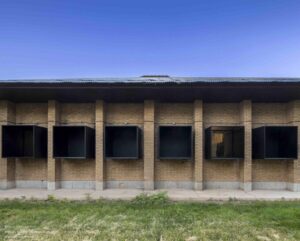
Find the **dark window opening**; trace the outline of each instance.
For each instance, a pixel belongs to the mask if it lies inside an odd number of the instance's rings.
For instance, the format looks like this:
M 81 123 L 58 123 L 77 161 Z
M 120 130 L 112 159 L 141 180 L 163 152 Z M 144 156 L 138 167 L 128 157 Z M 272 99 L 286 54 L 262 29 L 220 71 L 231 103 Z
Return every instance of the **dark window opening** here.
M 106 158 L 119 159 L 139 159 L 140 140 L 139 135 L 140 137 L 140 129 L 136 126 L 107 126 L 105 130 L 105 154 Z
M 84 126 L 53 126 L 53 157 L 58 158 L 82 158 L 80 159 L 94 158 L 95 154 L 95 132 L 92 128 Z
M 47 155 L 47 128 L 31 125 L 6 125 L 2 127 L 2 157 L 13 157 L 24 158 L 28 157 L 35 158 L 45 158 Z
M 258 159 L 296 159 L 298 154 L 297 141 L 298 143 L 297 136 L 297 127 L 293 126 L 266 126 L 253 129 L 253 135 L 252 139 L 253 145 L 253 158 Z
M 192 127 L 190 126 L 160 126 L 159 129 L 159 158 L 162 159 L 191 159 L 192 157 Z

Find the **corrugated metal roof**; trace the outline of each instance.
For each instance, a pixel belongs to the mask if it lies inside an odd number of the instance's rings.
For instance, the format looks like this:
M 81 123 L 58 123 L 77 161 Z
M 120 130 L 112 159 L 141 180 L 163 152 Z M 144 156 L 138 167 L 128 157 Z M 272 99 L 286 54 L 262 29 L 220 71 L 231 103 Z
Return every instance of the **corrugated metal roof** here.
M 136 77 L 130 78 L 123 77 L 125 78 L 81 78 L 43 79 L 18 79 L 0 80 L 0 84 L 20 83 L 25 84 L 50 84 L 71 83 L 82 84 L 87 83 L 94 84 L 92 83 L 99 84 L 158 84 L 172 84 L 205 83 L 260 83 L 295 83 L 300 82 L 300 78 L 263 78 L 253 77 L 255 78 L 247 77 L 232 77 L 234 78 L 226 77 L 227 78 L 221 77 Z

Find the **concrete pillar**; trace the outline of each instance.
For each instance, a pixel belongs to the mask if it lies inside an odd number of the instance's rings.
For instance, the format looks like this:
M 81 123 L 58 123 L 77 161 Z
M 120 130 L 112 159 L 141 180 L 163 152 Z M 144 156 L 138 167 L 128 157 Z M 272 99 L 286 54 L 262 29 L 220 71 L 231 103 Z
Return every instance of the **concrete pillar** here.
M 241 164 L 240 167 L 240 188 L 244 190 L 245 191 L 251 191 L 252 189 L 252 102 L 249 100 L 245 100 L 240 103 L 240 119 L 241 123 L 244 127 L 245 132 L 244 141 L 244 159 Z
M 47 185 L 48 190 L 54 190 L 58 188 L 60 188 L 60 183 L 61 165 L 61 161 L 62 160 L 53 158 L 53 126 L 59 124 L 60 118 L 60 106 L 58 102 L 53 100 L 49 100 L 51 101 L 48 101 L 48 151 L 47 168 L 47 172 L 48 176 Z
M 15 158 L 2 158 L 2 145 L 0 145 L 0 176 L 0 189 L 6 189 L 15 188 L 16 184 L 15 183 L 15 173 L 16 163 Z M 1 125 L 2 125 L 13 124 L 15 123 L 15 107 L 14 103 L 7 101 L 0 101 L 0 107 Z M 0 138 L 2 138 L 2 126 L 1 126 L 0 131 Z
M 195 149 L 194 172 L 194 189 L 197 190 L 203 190 L 203 154 L 204 156 L 203 149 L 203 104 L 202 100 L 196 100 L 194 103 L 194 130 L 195 134 L 194 136 L 195 140 L 194 141 L 195 145 Z
M 300 100 L 295 100 L 297 101 L 293 101 L 288 104 L 287 113 L 288 123 L 294 126 L 298 126 L 298 158 L 294 160 L 289 160 L 288 163 L 288 189 L 292 191 L 299 192 L 300 190 Z
M 95 136 L 96 140 L 95 141 L 96 145 L 95 160 L 95 186 L 96 190 L 103 190 L 105 187 L 104 183 L 105 179 L 105 174 L 104 172 L 105 168 L 104 163 L 105 165 L 104 150 L 104 139 L 105 117 L 105 104 L 102 100 L 98 100 L 96 101 L 95 110 L 95 130 L 96 134 Z
M 154 188 L 154 175 L 155 153 L 155 102 L 152 100 L 146 100 L 144 103 L 144 189 L 147 190 L 153 190 Z

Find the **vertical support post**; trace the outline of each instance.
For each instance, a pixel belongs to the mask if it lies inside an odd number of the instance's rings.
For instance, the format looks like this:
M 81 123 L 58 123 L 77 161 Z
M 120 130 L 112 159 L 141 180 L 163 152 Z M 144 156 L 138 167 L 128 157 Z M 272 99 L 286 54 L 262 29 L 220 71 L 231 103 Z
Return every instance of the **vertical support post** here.
M 153 190 L 154 188 L 154 175 L 155 153 L 155 102 L 152 100 L 145 100 L 144 105 L 144 189 L 147 190 Z
M 194 140 L 195 144 L 195 148 L 194 173 L 194 189 L 197 190 L 203 190 L 203 104 L 202 100 L 195 100 L 194 105 L 194 129 L 195 135 Z
M 15 173 L 16 163 L 15 158 L 3 158 L 2 155 L 2 145 L 0 145 L 1 152 L 0 155 L 1 155 L 0 160 L 0 189 L 7 189 L 14 188 L 16 187 L 15 178 Z M 14 124 L 16 119 L 15 118 L 15 107 L 14 103 L 8 101 L 2 100 L 4 101 L 0 101 L 0 109 L 1 123 L 0 134 L 0 138 L 2 138 L 2 125 L 10 124 Z
M 251 191 L 252 189 L 252 102 L 249 100 L 243 100 L 240 104 L 240 120 L 243 126 L 245 131 L 244 136 L 244 160 L 242 164 L 241 162 L 240 169 L 240 188 L 244 190 L 245 191 Z
M 95 129 L 96 134 L 95 136 L 96 140 L 95 141 L 96 145 L 95 162 L 95 189 L 98 190 L 103 190 L 105 187 L 104 183 L 105 179 L 105 174 L 104 172 L 105 168 L 104 163 L 105 165 L 104 152 L 104 143 L 105 113 L 105 105 L 104 101 L 100 100 L 97 100 L 95 106 Z
M 60 188 L 60 181 L 61 165 L 61 161 L 62 160 L 53 158 L 53 126 L 57 125 L 59 123 L 60 117 L 60 106 L 58 102 L 53 100 L 49 100 L 51 101 L 48 101 L 48 151 L 47 168 L 47 172 L 48 176 L 47 185 L 48 190 L 54 190 Z
M 289 160 L 288 165 L 288 190 L 294 191 L 295 192 L 299 192 L 300 190 L 300 100 L 296 100 L 289 103 L 287 113 L 289 124 L 299 127 L 298 128 L 297 138 L 298 142 L 298 158 L 293 160 Z

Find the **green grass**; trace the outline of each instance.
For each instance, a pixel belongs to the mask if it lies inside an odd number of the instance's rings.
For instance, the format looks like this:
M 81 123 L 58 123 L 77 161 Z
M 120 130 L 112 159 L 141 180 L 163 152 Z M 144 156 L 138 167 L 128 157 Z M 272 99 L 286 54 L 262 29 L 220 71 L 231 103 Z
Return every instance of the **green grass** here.
M 300 202 L 289 202 L 285 201 L 275 202 L 235 202 L 213 203 L 195 203 L 169 202 L 163 193 L 151 197 L 141 196 L 130 202 L 122 201 L 106 201 L 102 200 L 79 202 L 58 201 L 51 197 L 46 201 L 27 201 L 23 200 L 15 201 L 0 201 L 0 240 L 106 240 L 158 240 L 162 241 L 191 240 L 260 240 L 264 241 L 273 240 L 300 240 Z

